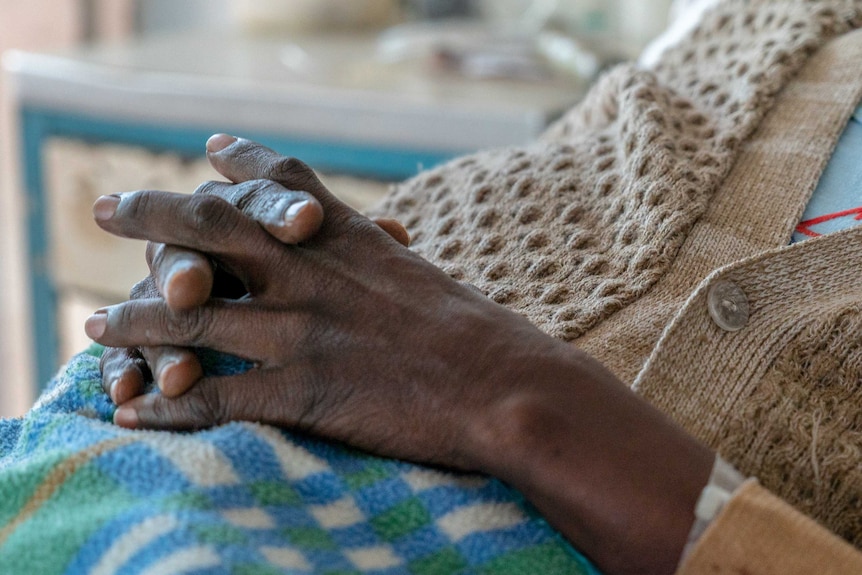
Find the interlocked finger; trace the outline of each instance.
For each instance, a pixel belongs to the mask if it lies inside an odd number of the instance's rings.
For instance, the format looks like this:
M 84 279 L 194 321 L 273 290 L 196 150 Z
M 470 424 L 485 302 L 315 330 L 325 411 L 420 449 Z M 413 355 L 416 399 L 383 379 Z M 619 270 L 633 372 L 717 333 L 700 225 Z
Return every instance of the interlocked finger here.
M 101 356 L 100 365 L 103 389 L 117 405 L 125 402 L 142 393 L 146 384 L 151 378 L 149 367 L 140 352 L 137 348 L 106 348 Z
M 251 293 L 265 281 L 261 276 L 272 262 L 288 255 L 284 252 L 283 245 L 263 230 L 258 224 L 221 198 L 210 195 L 190 195 L 151 191 L 139 191 L 113 196 L 103 196 L 93 205 L 98 224 L 115 235 L 168 244 L 209 254 L 232 274 L 241 280 Z
M 155 394 L 140 396 L 120 407 L 115 414 L 115 424 L 129 428 L 190 430 L 210 427 L 232 421 L 252 421 L 286 427 L 309 429 L 315 423 L 305 418 L 314 410 L 309 406 L 314 403 L 313 385 L 296 371 L 287 373 L 282 370 L 267 370 L 255 369 L 243 374 L 226 377 L 215 377 L 203 379 L 187 393 L 177 398 L 171 398 Z
M 315 325 L 309 313 L 295 312 L 276 312 L 251 300 L 212 300 L 204 306 L 180 312 L 172 311 L 160 298 L 131 301 L 101 309 L 91 316 L 85 324 L 85 331 L 90 338 L 104 345 L 114 347 L 156 347 L 163 346 L 208 348 L 235 356 L 266 366 L 276 360 L 280 361 L 292 354 L 300 340 L 307 337 Z M 249 329 L 272 324 L 276 313 L 281 314 L 280 323 L 287 326 L 277 338 L 270 337 L 263 341 L 250 336 Z
M 327 220 L 334 218 L 341 219 L 345 213 L 354 212 L 328 191 L 311 168 L 303 162 L 295 158 L 284 156 L 264 146 L 252 141 L 220 134 L 212 137 L 207 144 L 207 155 L 212 166 L 220 173 L 233 182 L 244 182 L 259 179 L 272 180 L 289 189 L 307 192 L 317 199 L 323 207 Z
M 240 209 L 243 213 L 257 222 L 274 237 L 286 244 L 297 244 L 312 238 L 321 226 L 324 218 L 323 208 L 317 199 L 307 192 L 290 190 L 271 180 L 256 179 L 236 184 L 213 181 L 202 184 L 195 193 L 220 197 Z
M 158 292 L 172 309 L 177 310 L 189 309 L 202 305 L 209 299 L 212 292 L 214 279 L 214 270 L 209 258 L 196 251 L 158 243 L 150 242 L 146 253 L 151 273 L 158 288 Z
M 183 394 L 203 377 L 203 370 L 197 356 L 191 349 L 172 346 L 154 346 L 141 348 L 141 352 L 152 373 L 152 378 L 158 386 L 162 394 L 169 397 L 176 397 Z

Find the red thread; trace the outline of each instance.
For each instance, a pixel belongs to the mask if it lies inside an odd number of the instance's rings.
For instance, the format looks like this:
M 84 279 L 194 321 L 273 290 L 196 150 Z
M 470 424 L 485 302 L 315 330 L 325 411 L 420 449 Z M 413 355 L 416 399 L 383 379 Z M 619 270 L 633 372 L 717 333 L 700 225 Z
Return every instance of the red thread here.
M 862 220 L 862 206 L 859 207 L 821 216 L 800 222 L 796 228 L 796 232 L 812 237 L 818 237 L 822 235 L 810 229 L 810 226 L 812 226 L 850 215 L 856 214 L 854 220 Z

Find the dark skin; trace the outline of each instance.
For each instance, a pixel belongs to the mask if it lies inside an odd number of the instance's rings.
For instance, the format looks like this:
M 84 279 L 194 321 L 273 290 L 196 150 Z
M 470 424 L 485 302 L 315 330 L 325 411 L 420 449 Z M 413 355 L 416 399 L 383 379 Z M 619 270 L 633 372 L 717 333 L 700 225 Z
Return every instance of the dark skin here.
M 241 209 L 243 213 L 255 220 L 276 239 L 288 245 L 294 245 L 312 238 L 320 228 L 324 215 L 322 206 L 312 194 L 295 190 L 306 182 L 287 172 L 278 182 L 267 180 L 240 180 L 237 187 L 227 187 L 218 182 L 208 182 L 200 186 L 194 193 L 219 196 Z M 189 310 L 202 305 L 213 295 L 238 298 L 246 293 L 241 284 L 223 273 L 216 284 L 216 271 L 210 258 L 202 253 L 154 242 L 147 242 L 146 258 L 151 274 L 133 287 L 130 294 L 131 299 L 162 297 L 170 308 L 177 311 Z M 191 350 L 174 346 L 107 348 L 100 359 L 104 389 L 118 406 L 140 394 L 150 381 L 155 380 L 164 396 L 173 397 L 181 395 L 204 375 L 197 357 Z M 207 141 L 207 152 L 213 166 L 227 177 L 231 177 L 231 164 L 223 162 L 218 152 L 237 140 L 227 134 L 216 134 Z M 396 220 L 379 218 L 374 220 L 379 227 L 402 245 L 408 246 L 410 241 L 407 230 Z
M 216 165 L 233 183 L 262 179 L 297 182 L 318 201 L 326 216 L 316 234 L 296 247 L 283 244 L 231 203 L 210 194 L 186 196 L 161 192 L 141 192 L 99 199 L 94 209 L 99 225 L 109 233 L 183 248 L 210 257 L 249 291 L 244 299 L 211 298 L 201 305 L 178 309 L 160 298 L 142 298 L 98 311 L 86 322 L 88 336 L 112 347 L 208 347 L 252 360 L 257 367 L 238 376 L 201 378 L 182 396 L 137 395 L 120 403 L 114 422 L 128 428 L 197 429 L 235 420 L 251 420 L 309 432 L 382 455 L 494 475 L 520 490 L 557 529 L 607 573 L 673 573 L 693 521 L 693 507 L 711 471 L 714 454 L 629 390 L 597 361 L 574 347 L 544 334 L 523 318 L 454 280 L 395 240 L 374 223 L 333 198 L 305 165 L 242 139 L 217 152 Z M 227 197 L 238 190 L 226 184 L 217 194 Z

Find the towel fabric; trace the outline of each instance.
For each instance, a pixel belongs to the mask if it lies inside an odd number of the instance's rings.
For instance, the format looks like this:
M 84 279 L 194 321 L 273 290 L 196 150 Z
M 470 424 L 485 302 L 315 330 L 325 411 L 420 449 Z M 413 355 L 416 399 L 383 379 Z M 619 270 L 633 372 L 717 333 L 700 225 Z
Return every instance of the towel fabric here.
M 124 430 L 110 423 L 114 407 L 101 389 L 97 348 L 72 359 L 25 418 L 0 421 L 0 573 L 165 575 L 175 573 L 253 575 L 282 573 L 442 574 L 470 573 L 529 574 L 588 574 L 597 572 L 514 491 L 495 479 L 455 474 L 402 462 L 376 458 L 339 446 L 252 423 L 235 423 L 209 430 L 186 434 Z

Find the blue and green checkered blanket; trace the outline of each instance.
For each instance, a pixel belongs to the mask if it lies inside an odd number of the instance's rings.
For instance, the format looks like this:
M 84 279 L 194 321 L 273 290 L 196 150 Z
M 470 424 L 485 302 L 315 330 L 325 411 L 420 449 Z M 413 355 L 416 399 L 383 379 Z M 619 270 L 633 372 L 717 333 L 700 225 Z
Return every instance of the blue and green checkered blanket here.
M 590 574 L 596 571 L 532 510 L 514 490 L 490 478 L 452 474 L 412 464 L 373 457 L 332 444 L 256 424 L 238 423 L 190 434 L 122 430 L 110 423 L 114 406 L 101 390 L 97 350 L 76 356 L 59 374 L 25 418 L 0 421 L 0 573 L 5 574 L 244 575 L 325 573 L 330 574 Z

